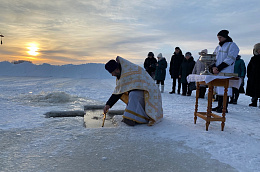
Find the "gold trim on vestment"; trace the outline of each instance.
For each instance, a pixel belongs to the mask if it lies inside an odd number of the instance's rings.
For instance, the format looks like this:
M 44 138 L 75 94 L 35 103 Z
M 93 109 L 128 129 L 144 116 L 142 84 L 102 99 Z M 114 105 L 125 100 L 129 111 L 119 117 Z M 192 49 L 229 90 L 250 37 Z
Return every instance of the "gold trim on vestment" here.
M 136 122 L 140 124 L 147 124 L 149 122 L 141 122 L 136 120 L 129 117 L 123 116 L 123 118 L 131 120 Z
M 116 86 L 115 90 L 116 89 L 120 88 L 118 87 L 123 87 L 132 83 L 137 83 L 135 82 L 144 83 L 148 83 L 146 81 L 139 79 L 135 79 L 137 80 L 131 80 L 133 81 L 126 82 L 120 85 Z M 126 90 L 129 91 L 131 90 Z M 136 89 L 138 89 L 137 87 Z M 141 89 L 140 88 L 140 90 L 141 90 Z
M 149 121 L 149 118 L 147 118 L 139 114 L 128 109 L 125 109 L 125 112 L 127 112 L 138 117 L 143 119 Z
M 143 90 L 144 92 L 145 107 L 144 109 L 147 116 L 149 116 L 145 118 L 151 118 L 147 120 L 149 120 L 149 124 L 152 125 L 158 121 L 163 117 L 163 113 L 161 95 L 160 91 L 151 77 L 143 68 L 132 63 L 121 57 L 117 57 L 117 61 L 120 62 L 122 68 L 121 73 L 120 79 L 116 79 L 116 86 L 114 91 L 113 94 L 123 94 L 120 99 L 125 103 L 128 104 L 129 95 L 127 94 L 129 91 L 136 90 Z M 139 122 L 133 119 L 129 119 L 134 121 Z M 128 112 L 132 114 L 134 113 Z
M 135 74 L 141 74 L 142 71 L 141 66 L 140 68 L 139 66 L 137 71 L 133 71 L 127 72 L 121 75 L 121 77 L 124 77 Z

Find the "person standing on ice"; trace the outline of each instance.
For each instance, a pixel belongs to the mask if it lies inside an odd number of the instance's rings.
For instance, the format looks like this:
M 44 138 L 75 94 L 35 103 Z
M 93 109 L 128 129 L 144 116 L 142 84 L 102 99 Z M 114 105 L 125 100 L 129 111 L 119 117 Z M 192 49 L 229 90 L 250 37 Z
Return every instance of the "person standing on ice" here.
M 177 93 L 180 94 L 181 84 L 181 78 L 179 78 L 179 70 L 182 63 L 184 59 L 184 54 L 183 56 L 182 51 L 179 47 L 175 47 L 175 49 L 174 53 L 171 58 L 170 63 L 169 74 L 170 72 L 171 77 L 173 80 L 172 87 L 172 91 L 168 93 L 172 94 L 175 93 L 176 85 L 176 80 L 178 80 L 178 82 Z
M 160 91 L 154 82 L 153 78 L 141 67 L 132 63 L 124 58 L 117 56 L 116 60 L 111 60 L 106 63 L 105 68 L 111 75 L 116 77 L 116 86 L 113 93 L 107 102 L 104 108 L 104 113 L 107 113 L 110 108 L 120 99 L 127 105 L 125 111 L 123 115 L 123 122 L 128 125 L 133 126 L 137 124 L 145 124 L 152 125 L 160 121 L 163 117 L 162 100 Z
M 145 59 L 144 66 L 145 69 L 154 80 L 155 78 L 155 73 L 157 60 L 156 59 L 154 56 L 154 53 L 153 52 L 149 52 L 147 58 Z
M 246 95 L 247 95 L 253 98 L 250 100 L 253 102 L 248 106 L 257 107 L 257 101 L 259 97 L 260 99 L 260 43 L 258 43 L 254 45 L 253 54 L 255 55 L 251 58 L 247 67 L 247 78 L 248 76 L 246 91 Z M 260 108 L 260 105 L 259 106 Z
M 244 90 L 244 79 L 246 75 L 246 68 L 243 58 L 242 60 L 240 55 L 238 55 L 236 59 L 235 65 L 234 68 L 234 73 L 237 73 L 238 75 L 238 77 L 240 77 L 242 81 L 240 86 L 239 89 L 238 89 L 234 87 L 232 87 L 232 96 L 230 98 L 229 104 L 237 104 L 237 100 L 238 100 L 240 92 L 241 93 L 245 93 Z
M 155 78 L 157 86 L 159 87 L 161 83 L 161 93 L 165 92 L 164 91 L 164 82 L 166 75 L 167 62 L 165 58 L 165 57 L 162 56 L 162 53 L 159 53 L 157 57 L 158 59 L 158 63 L 156 65 Z
M 212 68 L 213 74 L 219 74 L 220 72 L 225 73 L 234 73 L 234 68 L 235 62 L 239 52 L 239 48 L 238 47 L 228 35 L 230 31 L 226 30 L 221 30 L 217 35 L 219 41 L 219 45 L 215 48 L 214 54 L 216 54 L 216 63 L 212 65 Z M 214 108 L 212 108 L 212 111 L 215 111 L 222 114 L 223 104 L 224 87 L 216 87 L 216 92 L 218 96 L 218 106 Z M 228 87 L 228 96 L 232 96 L 232 89 Z M 227 96 L 226 113 L 228 113 L 227 109 L 228 105 L 228 101 L 229 97 L 228 98 Z
M 179 72 L 179 78 L 181 78 L 182 90 L 182 96 L 191 96 L 192 90 L 191 91 L 190 86 L 193 83 L 188 83 L 187 80 L 187 76 L 192 73 L 192 71 L 195 65 L 195 62 L 193 57 L 191 53 L 189 52 L 188 51 L 185 55 L 185 57 L 180 67 Z
M 198 59 L 196 62 L 194 67 L 192 71 L 192 75 L 193 74 L 201 75 L 199 74 L 205 70 L 205 64 Z M 199 90 L 199 98 L 204 98 L 205 96 L 206 91 L 207 87 L 208 86 L 202 85 L 200 85 Z M 199 51 L 200 56 L 202 54 L 208 54 L 208 50 L 206 49 L 202 50 L 200 53 Z

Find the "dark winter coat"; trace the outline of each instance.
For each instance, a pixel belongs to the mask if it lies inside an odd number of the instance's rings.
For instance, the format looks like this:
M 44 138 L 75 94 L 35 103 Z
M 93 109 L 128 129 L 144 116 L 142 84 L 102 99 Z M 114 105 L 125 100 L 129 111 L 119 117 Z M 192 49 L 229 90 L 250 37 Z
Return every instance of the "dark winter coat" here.
M 156 67 L 155 76 L 155 80 L 165 80 L 166 73 L 167 63 L 166 59 L 164 58 L 163 58 L 159 60 L 157 64 L 158 64 Z
M 171 78 L 178 78 L 179 76 L 179 70 L 182 63 L 184 59 L 184 55 L 180 52 L 179 54 L 174 53 L 174 55 L 172 55 L 170 63 L 170 67 L 169 71 L 171 76 Z
M 245 77 L 246 73 L 246 67 L 243 59 L 240 58 L 242 57 L 238 56 L 235 62 L 234 69 L 234 73 L 237 73 L 238 75 L 238 77 Z
M 154 58 L 149 58 L 148 56 L 145 60 L 144 65 L 145 70 L 151 75 L 154 71 L 155 73 L 156 68 L 156 64 L 157 62 L 156 58 L 152 57 Z
M 193 69 L 195 65 L 195 62 L 193 57 L 191 57 L 187 60 L 185 57 L 181 65 L 179 71 L 180 76 L 181 74 L 181 83 L 187 83 L 187 81 L 186 77 L 190 74 L 192 74 Z
M 247 75 L 248 79 L 247 82 L 246 95 L 253 97 L 255 97 L 260 98 L 260 55 L 256 55 L 251 58 L 249 63 L 247 67 Z

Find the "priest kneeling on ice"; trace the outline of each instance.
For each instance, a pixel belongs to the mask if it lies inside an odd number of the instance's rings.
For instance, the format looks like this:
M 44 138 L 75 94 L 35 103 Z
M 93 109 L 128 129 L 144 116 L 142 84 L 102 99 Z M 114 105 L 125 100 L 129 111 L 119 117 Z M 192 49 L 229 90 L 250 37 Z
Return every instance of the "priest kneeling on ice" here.
M 127 105 L 125 111 L 123 115 L 123 122 L 128 125 L 133 126 L 137 124 L 145 124 L 152 125 L 158 122 L 163 118 L 163 114 L 161 94 L 152 77 L 142 68 L 121 57 L 117 56 L 116 60 L 111 60 L 106 63 L 105 68 L 107 71 L 117 78 L 116 81 L 116 86 L 113 93 L 107 102 L 104 108 L 104 114 L 120 99 Z

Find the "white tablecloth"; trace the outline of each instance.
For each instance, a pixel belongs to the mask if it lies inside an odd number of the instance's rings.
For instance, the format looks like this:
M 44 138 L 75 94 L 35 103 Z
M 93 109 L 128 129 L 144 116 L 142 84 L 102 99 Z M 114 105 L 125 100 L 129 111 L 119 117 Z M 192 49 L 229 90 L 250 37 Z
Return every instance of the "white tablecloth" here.
M 205 75 L 189 74 L 191 75 L 187 76 L 187 80 L 188 84 L 190 82 L 198 82 L 205 81 L 205 83 L 208 83 L 216 79 L 220 79 L 233 78 L 228 76 L 223 76 L 209 75 Z M 239 80 L 229 80 L 229 87 L 234 87 L 238 89 L 239 89 L 240 86 L 242 81 L 240 77 Z

